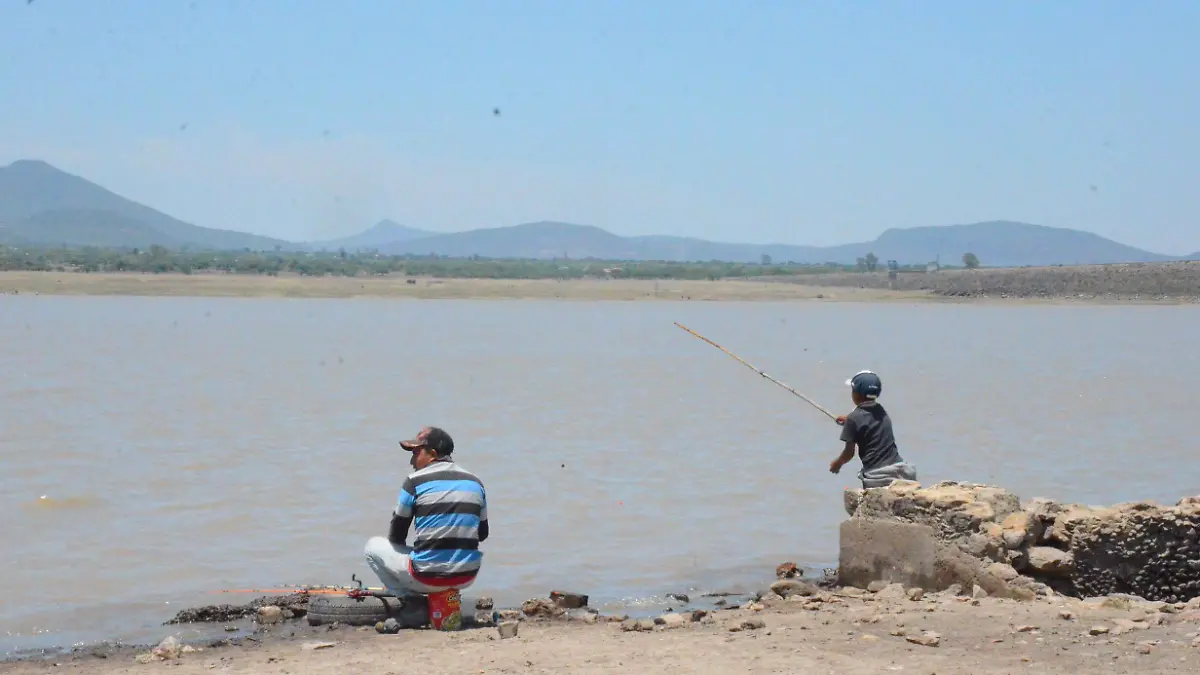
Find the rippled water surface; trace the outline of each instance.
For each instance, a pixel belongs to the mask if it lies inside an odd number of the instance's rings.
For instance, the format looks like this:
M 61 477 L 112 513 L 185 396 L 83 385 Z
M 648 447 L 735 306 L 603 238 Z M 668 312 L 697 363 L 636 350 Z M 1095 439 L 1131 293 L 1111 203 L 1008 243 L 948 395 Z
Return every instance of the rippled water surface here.
M 370 573 L 360 555 L 366 538 L 386 532 L 390 510 L 408 466 L 395 442 L 427 424 L 441 425 L 455 436 L 460 463 L 479 474 L 489 489 L 491 528 L 482 575 L 473 590 L 509 603 L 562 586 L 589 592 L 597 602 L 621 602 L 689 589 L 753 589 L 784 559 L 821 567 L 835 562 L 842 488 L 853 485 L 857 462 L 833 477 L 826 468 L 838 450 L 838 428 L 817 411 L 671 324 L 680 320 L 832 409 L 847 410 L 846 377 L 864 367 L 880 372 L 904 457 L 918 466 L 923 483 L 950 478 L 1002 484 L 1026 498 L 1041 495 L 1092 503 L 1151 498 L 1169 502 L 1200 491 L 1199 447 L 1188 425 L 1193 388 L 1200 379 L 1200 310 L 1184 307 L 1003 306 L 799 303 L 621 303 L 8 297 L 0 297 L 0 533 L 0 651 L 109 638 L 151 640 L 170 632 L 160 624 L 185 605 L 250 599 L 212 594 L 215 590 L 287 584 L 340 584 Z

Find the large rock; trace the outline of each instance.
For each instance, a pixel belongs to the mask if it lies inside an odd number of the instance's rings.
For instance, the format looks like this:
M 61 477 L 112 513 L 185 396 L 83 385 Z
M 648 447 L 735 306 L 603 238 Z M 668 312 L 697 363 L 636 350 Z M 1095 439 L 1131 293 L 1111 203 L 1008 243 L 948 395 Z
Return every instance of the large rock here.
M 947 540 L 963 538 L 980 533 L 984 523 L 996 523 L 1021 510 L 1019 499 L 1011 493 L 999 487 L 978 484 L 944 481 L 926 488 L 913 481 L 897 481 L 888 487 L 865 490 L 860 496 L 845 496 L 848 511 L 853 505 L 852 517 L 894 520 L 933 527 L 940 539 Z
M 1086 597 L 1128 592 L 1149 599 L 1177 602 L 1200 597 L 1200 496 L 1184 498 L 1171 508 L 1148 502 L 1134 502 L 1104 507 L 1062 503 L 1037 497 L 1022 507 L 1016 496 L 999 487 L 946 480 L 923 489 L 917 482 L 898 481 L 885 488 L 846 491 L 844 501 L 852 519 L 843 525 L 840 556 L 847 568 L 838 572 L 843 582 L 862 587 L 874 579 L 938 589 L 955 582 L 968 589 L 977 584 L 991 595 L 1005 595 L 998 584 L 1008 583 L 1010 597 L 1027 597 L 1031 590 L 1044 593 L 1048 585 L 1057 591 Z M 1012 571 L 1028 574 L 1011 580 Z
M 1127 593 L 1151 600 L 1174 602 L 1188 601 L 1200 596 L 1200 498 L 1185 498 L 1172 508 L 1148 503 L 1123 504 L 1073 521 L 1070 530 L 1070 549 L 1074 562 L 1071 580 L 1078 593 L 1087 596 Z
M 1063 578 L 1069 577 L 1074 569 L 1073 556 L 1069 551 L 1063 551 L 1055 548 L 1043 546 L 1035 546 L 1029 548 L 1027 552 L 1027 565 L 1030 572 L 1036 575 Z
M 1027 545 L 1031 545 L 1037 542 L 1044 532 L 1044 525 L 1041 519 L 1034 514 L 1027 511 L 1022 510 L 1011 514 L 1000 522 L 1000 538 L 1007 550 L 1018 550 Z
M 1012 589 L 1005 579 L 985 568 L 981 561 L 964 552 L 956 545 L 940 541 L 932 527 L 884 519 L 851 518 L 841 524 L 838 578 L 839 585 L 867 589 L 874 581 L 879 586 L 881 582 L 938 591 L 957 585 L 967 588 L 979 585 L 992 596 L 1025 598 L 1027 594 Z

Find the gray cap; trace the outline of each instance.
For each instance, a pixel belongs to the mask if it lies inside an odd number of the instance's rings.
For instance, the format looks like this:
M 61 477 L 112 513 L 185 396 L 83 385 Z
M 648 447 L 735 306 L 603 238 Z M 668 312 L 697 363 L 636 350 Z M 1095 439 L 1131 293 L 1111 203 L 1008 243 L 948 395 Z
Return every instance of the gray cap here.
M 882 382 L 878 375 L 871 371 L 867 370 L 862 370 L 846 381 L 846 385 L 850 386 L 852 390 L 870 400 L 876 399 L 881 394 L 882 388 Z

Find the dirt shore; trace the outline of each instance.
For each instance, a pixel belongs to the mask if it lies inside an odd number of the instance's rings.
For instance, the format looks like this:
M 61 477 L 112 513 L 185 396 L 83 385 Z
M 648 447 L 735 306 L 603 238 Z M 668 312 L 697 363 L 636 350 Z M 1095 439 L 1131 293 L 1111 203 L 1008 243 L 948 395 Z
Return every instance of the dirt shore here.
M 395 673 L 643 673 L 668 671 L 706 673 L 786 673 L 809 672 L 859 674 L 893 672 L 984 675 L 1004 673 L 1195 673 L 1200 666 L 1200 605 L 1168 605 L 1118 597 L 1082 600 L 1059 596 L 1028 601 L 968 597 L 945 593 L 915 598 L 894 587 L 874 593 L 852 589 L 808 591 L 784 598 L 770 594 L 759 603 L 695 616 L 681 610 L 663 624 L 569 619 L 522 621 L 517 638 L 501 639 L 495 626 L 448 633 L 418 630 L 383 636 L 368 628 L 312 628 L 300 621 L 261 628 L 254 639 L 227 646 L 207 647 L 165 661 L 137 664 L 134 650 L 82 652 L 52 660 L 0 664 L 0 670 L 18 675 L 65 670 L 92 675 L 156 670 L 168 665 L 174 674 L 217 672 L 254 674 Z
M 885 271 L 865 274 L 842 273 L 778 278 L 779 283 L 804 285 L 814 283 L 827 287 L 887 290 L 910 293 L 926 293 L 935 297 L 969 299 L 1010 299 L 1137 303 L 1200 303 L 1200 262 L 1148 263 L 938 271 L 934 273 L 901 273 L 893 281 Z
M 893 280 L 885 273 L 839 273 L 709 281 L 663 280 L 515 280 L 410 278 L 399 276 L 361 278 L 239 275 L 215 273 L 189 275 L 177 274 L 20 272 L 0 271 L 0 294 L 15 293 L 57 295 L 128 296 L 447 299 L 531 299 L 635 301 L 661 300 L 728 301 L 866 301 L 1019 302 L 1154 304 L 1200 303 L 1200 262 L 1063 267 L 957 270 L 930 273 L 903 273 Z
M 529 280 L 439 279 L 395 277 L 370 277 L 364 278 L 236 275 L 220 274 L 162 274 L 19 272 L 0 272 L 0 293 L 90 296 L 153 296 L 319 298 L 468 299 L 516 300 L 525 299 L 640 301 L 784 301 L 807 300 L 856 301 L 911 300 L 929 297 L 929 293 L 869 288 L 835 288 L 738 280 L 708 281 L 640 280 Z

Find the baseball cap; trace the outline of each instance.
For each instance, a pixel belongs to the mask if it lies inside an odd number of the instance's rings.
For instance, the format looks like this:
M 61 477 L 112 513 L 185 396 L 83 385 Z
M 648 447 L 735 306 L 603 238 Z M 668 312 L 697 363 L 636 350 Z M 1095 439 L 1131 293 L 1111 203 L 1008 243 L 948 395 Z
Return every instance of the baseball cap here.
M 882 388 L 882 382 L 878 375 L 871 371 L 867 370 L 862 370 L 846 381 L 846 385 L 850 386 L 852 390 L 868 399 L 875 399 L 881 394 Z
M 427 448 L 435 452 L 439 457 L 450 455 L 454 449 L 454 442 L 448 433 L 437 427 L 425 427 L 417 434 L 416 439 L 400 441 L 401 447 L 410 452 L 422 448 Z

